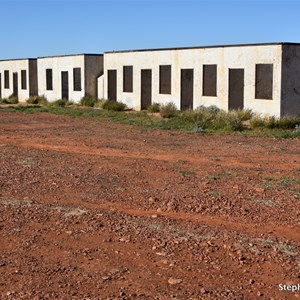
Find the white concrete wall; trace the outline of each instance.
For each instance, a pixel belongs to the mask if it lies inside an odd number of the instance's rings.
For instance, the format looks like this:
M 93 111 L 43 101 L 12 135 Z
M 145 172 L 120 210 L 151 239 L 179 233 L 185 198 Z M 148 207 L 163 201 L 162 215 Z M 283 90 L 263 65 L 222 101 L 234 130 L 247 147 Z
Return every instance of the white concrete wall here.
M 101 76 L 97 78 L 97 96 L 99 99 L 103 99 L 105 98 L 104 95 L 104 74 L 102 75 Z
M 52 102 L 62 98 L 61 75 L 61 71 L 68 71 L 69 83 L 69 99 L 75 102 L 79 102 L 80 100 L 85 94 L 84 87 L 85 89 L 85 80 L 84 55 L 69 55 L 71 56 L 66 56 L 48 57 L 38 58 L 38 93 L 40 96 L 44 95 L 48 101 Z M 73 91 L 73 68 L 81 68 L 81 91 Z M 46 69 L 52 69 L 52 74 L 53 90 L 46 90 Z
M 218 47 L 191 49 L 167 50 L 104 53 L 104 98 L 107 98 L 108 93 L 107 88 L 107 71 L 111 69 L 117 70 L 117 100 L 125 103 L 132 108 L 139 110 L 140 106 L 141 80 L 141 69 L 152 69 L 152 102 L 166 103 L 172 101 L 180 108 L 180 83 L 181 69 L 188 68 L 194 69 L 194 93 L 193 108 L 203 105 L 215 105 L 225 110 L 228 110 L 228 80 L 229 68 L 243 68 L 245 77 L 244 100 L 244 108 L 248 108 L 260 113 L 280 116 L 280 110 L 281 68 L 281 45 L 259 45 L 255 46 Z M 273 64 L 273 100 L 269 100 L 255 99 L 255 64 Z M 203 64 L 217 64 L 217 97 L 212 97 L 202 96 Z M 172 70 L 171 95 L 159 94 L 159 65 L 172 65 Z M 133 65 L 133 93 L 123 93 L 123 66 Z
M 30 86 L 29 82 L 30 78 L 29 69 L 29 60 L 27 59 L 22 59 L 20 60 L 10 60 L 0 61 L 1 86 L 1 92 L 0 94 L 2 98 L 7 98 L 11 95 L 13 94 L 13 73 L 17 72 L 18 74 L 18 92 L 19 102 L 25 102 L 25 100 L 29 98 L 29 88 Z M 22 89 L 21 82 L 21 70 L 26 70 L 26 89 Z M 4 82 L 4 73 L 5 69 L 9 71 L 9 89 L 3 88 L 5 87 Z

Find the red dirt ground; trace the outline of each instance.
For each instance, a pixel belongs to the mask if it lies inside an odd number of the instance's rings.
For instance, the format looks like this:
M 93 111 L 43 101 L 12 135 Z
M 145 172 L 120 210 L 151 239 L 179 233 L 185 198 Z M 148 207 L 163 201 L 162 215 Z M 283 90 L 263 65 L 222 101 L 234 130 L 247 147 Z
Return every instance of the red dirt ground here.
M 1 111 L 0 116 L 0 291 L 1 299 L 243 299 L 300 299 L 299 292 L 279 291 L 279 284 L 300 284 L 300 225 L 300 140 L 280 140 L 269 138 L 253 138 L 236 135 L 226 136 L 187 134 L 145 129 L 105 121 L 52 115 L 45 113 L 31 115 Z

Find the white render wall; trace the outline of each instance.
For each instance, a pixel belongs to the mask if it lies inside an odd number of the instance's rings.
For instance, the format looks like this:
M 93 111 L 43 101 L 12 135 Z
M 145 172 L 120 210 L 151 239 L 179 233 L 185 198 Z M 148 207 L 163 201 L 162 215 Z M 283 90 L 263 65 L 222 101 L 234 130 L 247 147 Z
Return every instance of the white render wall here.
M 98 88 L 99 98 L 103 94 L 103 98 L 108 98 L 107 83 L 107 70 L 117 70 L 117 100 L 125 103 L 136 110 L 140 110 L 141 78 L 141 69 L 152 69 L 152 102 L 158 102 L 162 104 L 172 101 L 180 108 L 180 85 L 181 69 L 194 69 L 194 87 L 193 108 L 203 105 L 207 106 L 214 105 L 228 111 L 228 76 L 230 68 L 239 68 L 244 69 L 244 109 L 248 108 L 259 113 L 280 116 L 281 78 L 281 64 L 282 46 L 279 44 L 272 45 L 259 45 L 220 47 L 213 47 L 193 49 L 161 50 L 104 53 L 104 76 L 98 80 L 98 86 L 100 86 L 100 80 L 104 80 L 103 89 Z M 255 72 L 256 64 L 273 64 L 273 100 L 255 99 Z M 203 66 L 207 64 L 217 64 L 217 97 L 206 96 L 202 96 Z M 159 65 L 171 65 L 171 95 L 159 94 Z M 133 65 L 133 93 L 123 93 L 123 66 L 129 66 Z
M 101 75 L 101 76 L 97 78 L 97 95 L 99 99 L 105 99 L 103 98 L 107 99 L 107 97 L 104 97 L 104 74 Z
M 85 95 L 85 65 L 84 63 L 85 59 L 85 55 L 69 55 L 71 56 L 66 56 L 46 57 L 38 58 L 38 93 L 40 96 L 44 95 L 48 101 L 52 102 L 62 98 L 61 73 L 63 71 L 68 71 L 69 85 L 69 99 L 75 102 L 79 102 L 81 98 Z M 81 91 L 73 91 L 73 68 L 81 68 Z M 46 90 L 46 69 L 52 69 L 52 76 L 53 90 Z
M 2 98 L 7 98 L 13 94 L 13 73 L 17 72 L 18 74 L 18 92 L 19 102 L 25 102 L 25 100 L 29 98 L 30 94 L 29 93 L 30 81 L 29 83 L 30 78 L 29 67 L 29 60 L 27 59 L 21 59 L 19 60 L 8 60 L 0 61 L 1 86 L 1 92 L 0 94 Z M 22 89 L 21 82 L 21 70 L 26 70 L 26 89 Z M 4 82 L 5 82 L 4 77 L 4 73 L 5 69 L 9 71 L 9 89 L 3 88 L 5 87 Z

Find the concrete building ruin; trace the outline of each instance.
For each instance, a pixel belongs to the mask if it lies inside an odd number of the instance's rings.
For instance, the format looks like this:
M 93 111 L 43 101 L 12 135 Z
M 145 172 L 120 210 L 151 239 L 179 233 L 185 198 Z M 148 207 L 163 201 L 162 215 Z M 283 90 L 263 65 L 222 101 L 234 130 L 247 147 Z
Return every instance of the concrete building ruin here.
M 207 106 L 214 105 L 224 110 L 241 109 L 250 109 L 256 112 L 280 117 L 287 115 L 300 115 L 300 44 L 290 43 L 268 43 L 266 44 L 252 44 L 185 48 L 121 51 L 104 53 L 104 75 L 98 79 L 99 93 L 100 97 L 120 101 L 137 110 L 144 109 L 153 102 L 164 104 L 173 101 L 180 110 L 193 109 L 201 105 Z
M 38 63 L 38 93 L 40 96 L 44 95 L 49 102 L 61 99 L 71 100 L 75 102 L 79 102 L 81 98 L 88 95 L 97 96 L 97 79 L 103 72 L 103 54 L 78 54 L 76 55 L 68 55 L 58 56 L 40 57 L 37 59 Z
M 20 103 L 34 95 L 45 96 L 49 102 L 61 99 L 68 99 L 78 103 L 82 97 L 89 95 L 111 100 L 124 102 L 130 108 L 137 110 L 145 109 L 154 102 L 164 104 L 173 101 L 180 110 L 194 109 L 201 105 L 207 106 L 214 105 L 226 111 L 236 109 L 250 109 L 259 113 L 281 117 L 287 115 L 300 116 L 300 43 L 265 43 L 261 44 L 230 45 L 199 47 L 134 50 L 109 52 L 103 54 L 84 54 L 40 57 L 36 59 L 27 59 L 5 60 L 0 61 L 0 98 L 6 98 L 12 95 L 18 95 Z
M 12 95 L 14 96 L 18 96 L 19 101 L 22 102 L 29 98 L 31 96 L 37 95 L 38 91 L 37 72 L 37 59 L 14 59 L 10 60 L 0 60 L 0 98 L 7 98 Z

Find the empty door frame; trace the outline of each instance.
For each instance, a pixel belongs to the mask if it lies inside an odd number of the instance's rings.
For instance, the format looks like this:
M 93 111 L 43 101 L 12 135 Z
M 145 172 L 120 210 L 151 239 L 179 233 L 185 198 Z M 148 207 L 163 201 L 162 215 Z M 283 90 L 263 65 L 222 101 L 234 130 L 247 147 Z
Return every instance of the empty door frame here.
M 117 101 L 117 70 L 108 70 L 107 72 L 108 80 L 108 86 L 107 84 L 108 92 L 108 99 L 113 101 Z
M 194 69 L 181 69 L 181 89 L 180 108 L 182 110 L 193 109 L 193 100 L 194 80 Z
M 232 110 L 243 109 L 244 107 L 244 69 L 229 69 L 229 73 L 228 94 L 228 110 Z
M 61 74 L 61 89 L 62 87 L 61 93 L 62 97 L 60 98 L 65 99 L 69 100 L 69 80 L 68 71 L 62 71 Z
M 13 94 L 14 96 L 18 96 L 18 74 L 19 73 L 15 72 L 13 74 Z
M 146 109 L 147 109 L 150 104 L 151 106 L 152 98 L 152 70 L 150 69 L 145 69 L 141 70 L 141 110 Z

